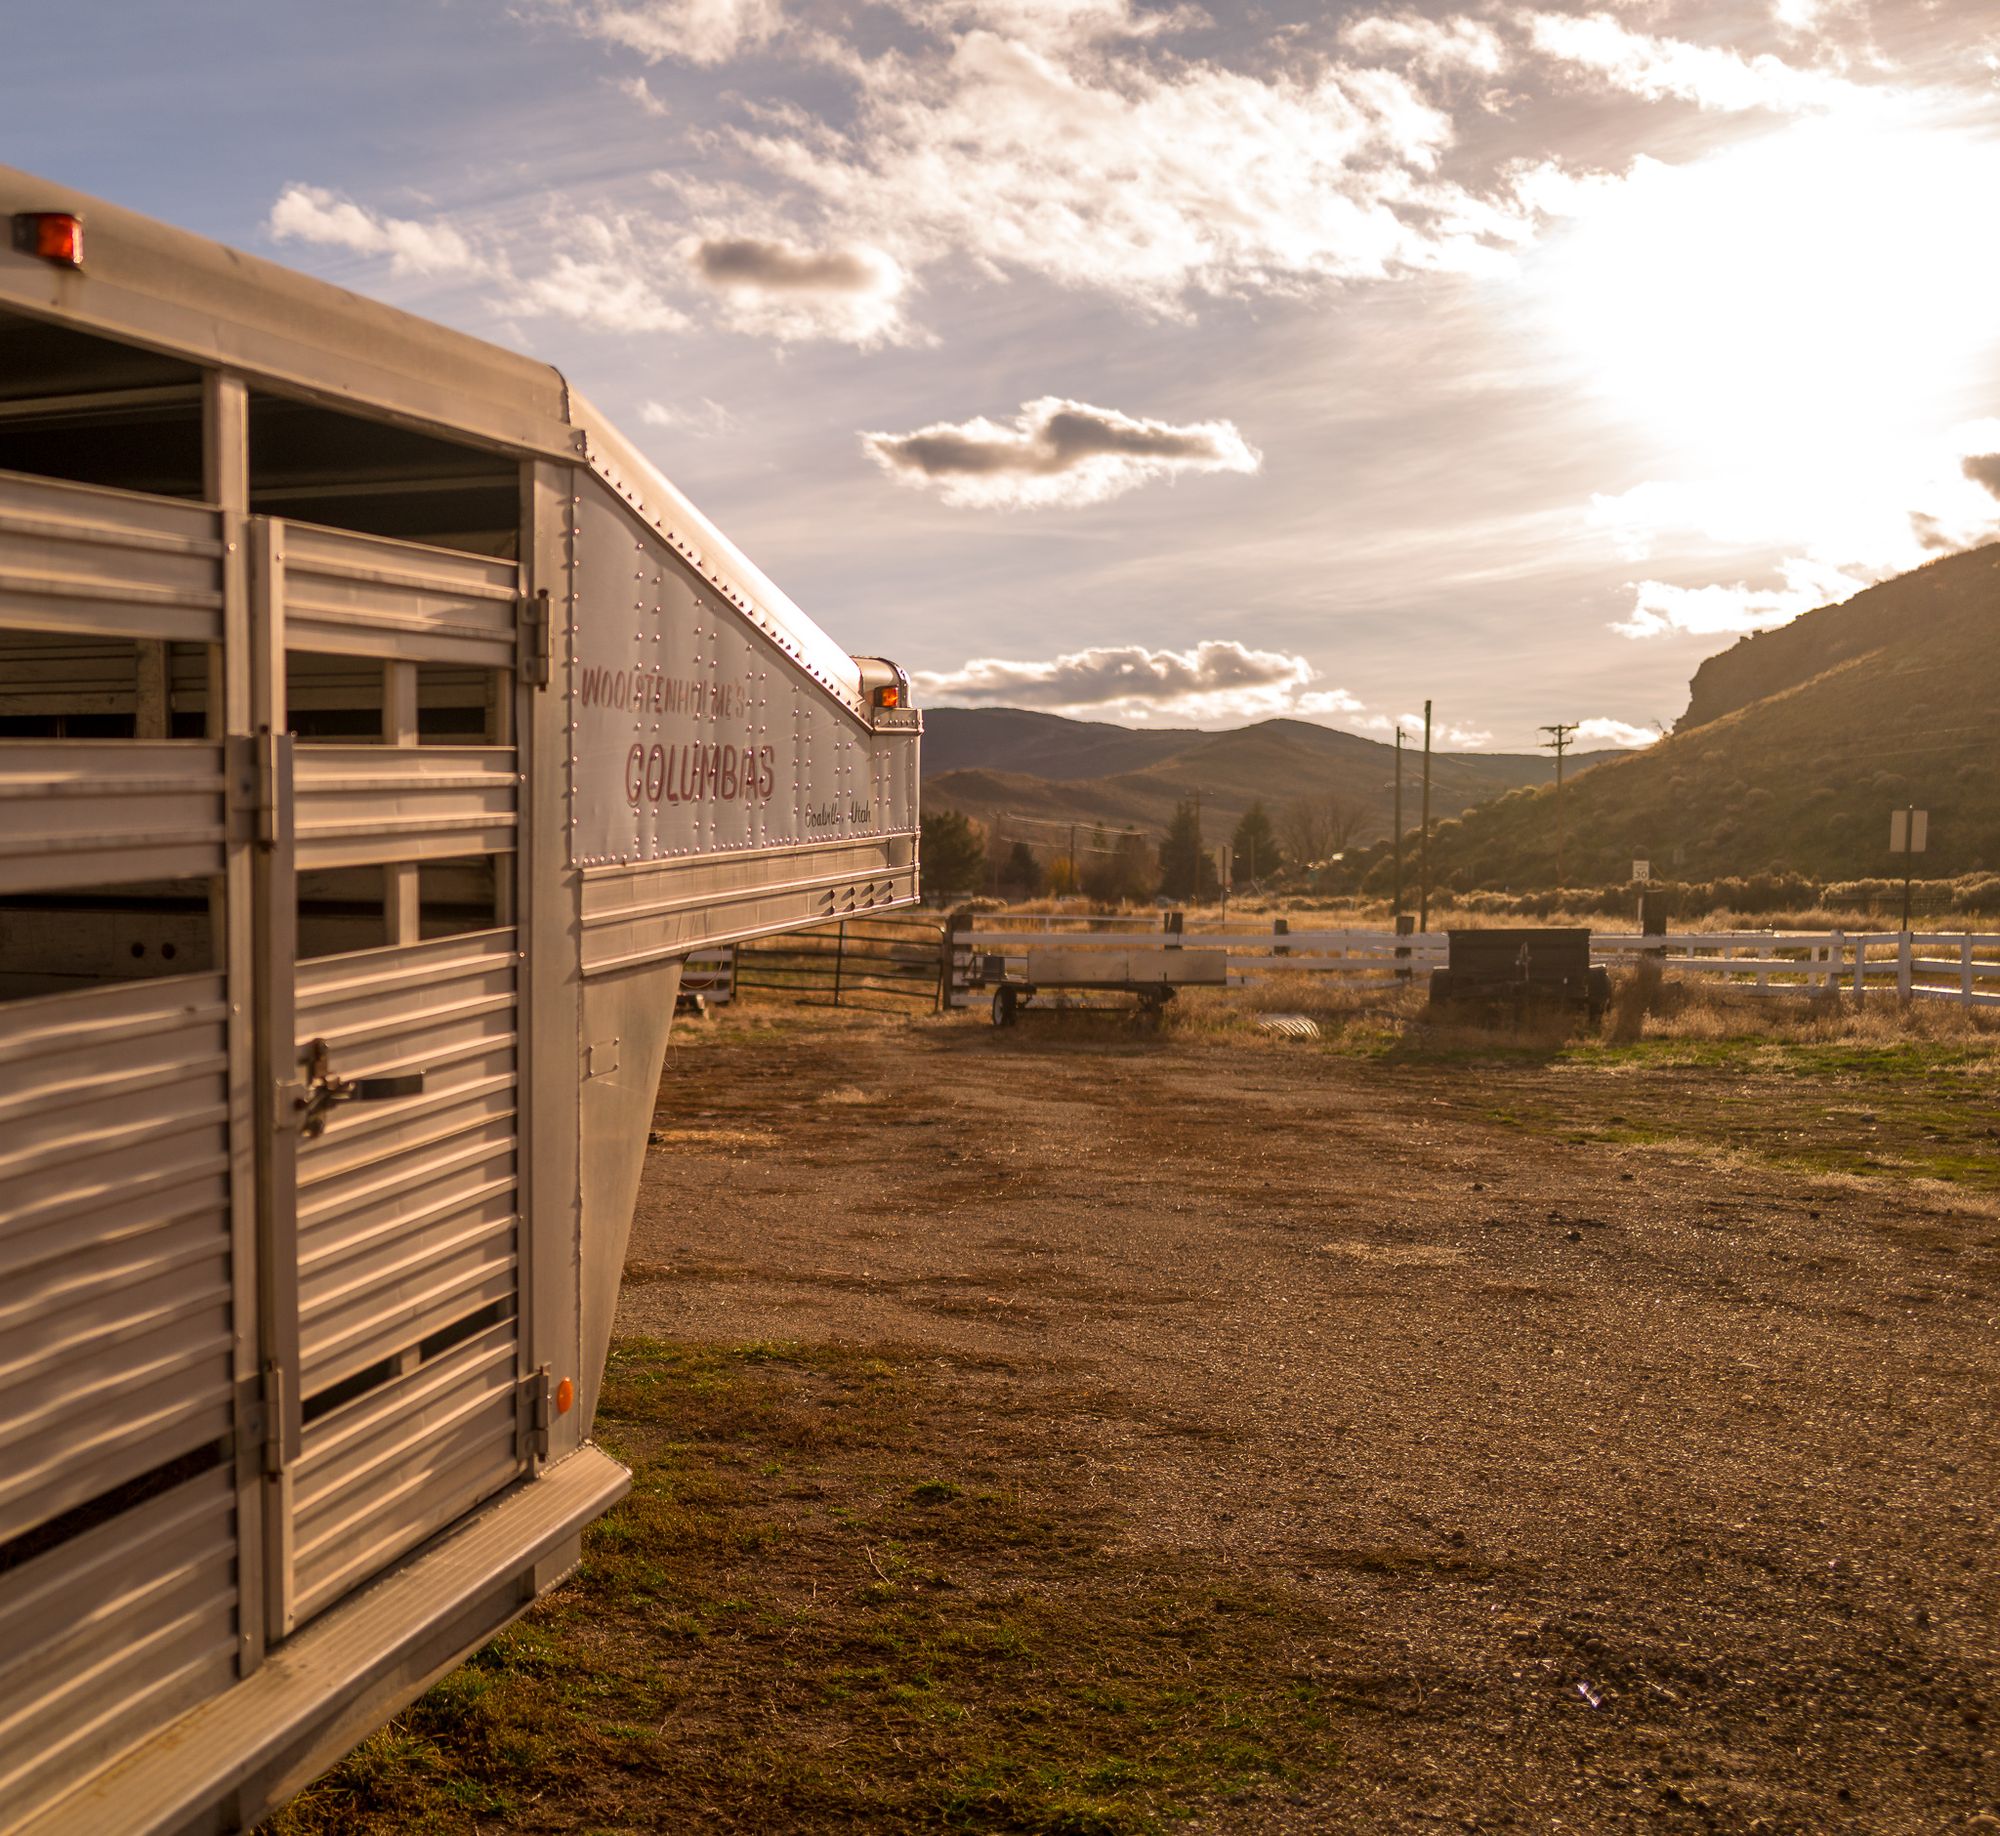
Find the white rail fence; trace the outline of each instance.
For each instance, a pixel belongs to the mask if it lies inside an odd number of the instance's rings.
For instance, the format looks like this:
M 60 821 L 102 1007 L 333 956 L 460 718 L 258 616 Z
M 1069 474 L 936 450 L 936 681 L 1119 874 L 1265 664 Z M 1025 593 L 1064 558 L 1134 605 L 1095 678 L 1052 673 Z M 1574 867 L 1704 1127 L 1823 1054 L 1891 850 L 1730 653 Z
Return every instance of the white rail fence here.
M 1833 932 L 1598 933 L 1592 937 L 1592 960 L 1610 967 L 1654 963 L 1663 974 L 1719 982 L 1745 993 L 1797 997 L 1832 993 L 1861 1002 L 1870 997 L 1951 1001 L 1967 1007 L 2000 1007 L 2000 932 Z M 962 1008 L 985 1000 L 974 981 L 991 978 L 984 959 L 997 956 L 1010 974 L 1024 975 L 1027 952 L 1059 939 L 1064 951 L 1129 949 L 1142 930 L 1165 944 L 1229 952 L 1229 985 L 1243 987 L 1273 974 L 1328 974 L 1367 984 L 1422 979 L 1445 962 L 1449 943 L 1442 932 L 1402 935 L 1390 931 L 1217 929 L 1161 932 L 1158 920 L 1071 919 L 1056 931 L 1061 916 L 1000 928 L 965 929 L 951 935 L 950 1005 Z
M 1663 975 L 1721 983 L 1746 994 L 1796 997 L 1833 994 L 1859 1002 L 1872 998 L 1942 1000 L 1973 1008 L 2000 1008 L 2000 932 L 1834 932 L 1763 931 L 1593 934 L 1592 960 L 1611 967 L 1652 962 Z M 999 956 L 1016 976 L 1024 973 L 1027 951 L 1059 940 L 1065 950 L 1130 949 L 1138 937 L 1230 954 L 1229 985 L 1242 987 L 1274 974 L 1326 974 L 1377 986 L 1398 979 L 1423 981 L 1446 961 L 1447 939 L 1442 932 L 1409 935 L 1365 930 L 1253 930 L 1241 923 L 1213 931 L 1163 931 L 1158 916 L 1092 917 L 1052 914 L 1008 918 L 1008 928 L 966 929 L 949 934 L 950 1004 L 957 1009 L 985 1002 L 986 993 L 972 986 L 987 956 Z M 722 948 L 692 952 L 683 975 L 683 994 L 701 994 L 712 1007 L 734 998 L 734 951 Z

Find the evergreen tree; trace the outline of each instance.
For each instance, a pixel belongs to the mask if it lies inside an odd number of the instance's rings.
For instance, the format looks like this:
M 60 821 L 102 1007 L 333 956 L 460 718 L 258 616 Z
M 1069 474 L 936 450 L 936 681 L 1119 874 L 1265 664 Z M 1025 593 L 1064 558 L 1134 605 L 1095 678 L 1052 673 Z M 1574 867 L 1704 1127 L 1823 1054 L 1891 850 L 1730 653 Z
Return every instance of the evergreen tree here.
M 1250 882 L 1262 880 L 1277 872 L 1283 865 L 1282 855 L 1271 821 L 1259 799 L 1254 801 L 1236 826 L 1232 838 L 1232 879 L 1237 882 Z
M 923 815 L 920 836 L 920 889 L 925 899 L 943 901 L 954 896 L 980 891 L 985 875 L 985 849 L 983 835 L 961 811 L 942 809 Z
M 1027 842 L 1015 840 L 999 871 L 999 885 L 1014 897 L 1031 898 L 1042 892 L 1045 882 L 1045 874 L 1040 862 Z
M 1083 876 L 1083 890 L 1095 901 L 1105 904 L 1139 903 L 1152 897 L 1158 885 L 1150 848 L 1138 831 L 1124 831 L 1107 850 L 1090 854 Z
M 1208 854 L 1201 832 L 1199 814 L 1192 800 L 1178 803 L 1174 817 L 1159 852 L 1160 890 L 1171 899 L 1197 903 L 1216 896 L 1219 890 L 1214 861 Z

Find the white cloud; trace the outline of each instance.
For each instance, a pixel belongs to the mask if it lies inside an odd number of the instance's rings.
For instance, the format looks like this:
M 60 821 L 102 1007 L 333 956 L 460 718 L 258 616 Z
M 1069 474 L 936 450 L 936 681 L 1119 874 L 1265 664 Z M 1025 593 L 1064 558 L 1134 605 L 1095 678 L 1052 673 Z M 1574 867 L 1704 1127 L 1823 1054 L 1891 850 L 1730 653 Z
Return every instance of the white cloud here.
M 1681 634 L 1707 636 L 1742 633 L 1782 625 L 1808 611 L 1852 597 L 1872 582 L 1801 557 L 1779 563 L 1780 586 L 1755 588 L 1743 582 L 1687 588 L 1652 579 L 1635 583 L 1633 609 L 1626 619 L 1614 622 L 1611 628 L 1624 636 L 1641 639 Z
M 657 118 L 665 118 L 670 112 L 668 105 L 653 93 L 645 76 L 638 75 L 627 79 L 616 80 L 612 86 L 632 101 L 647 115 Z
M 829 339 L 859 344 L 893 341 L 908 335 L 900 310 L 907 279 L 897 262 L 878 249 L 863 245 L 805 248 L 783 238 L 721 235 L 688 239 L 682 250 L 696 278 L 720 295 L 732 329 L 785 342 L 810 339 Z
M 1424 733 L 1424 717 L 1419 711 L 1392 716 L 1385 714 L 1368 715 L 1352 724 L 1368 731 L 1392 735 L 1399 730 L 1403 733 L 1406 749 L 1411 746 L 1421 747 Z M 1490 730 L 1433 719 L 1432 738 L 1434 748 L 1448 746 L 1464 749 L 1477 749 L 1490 743 L 1493 737 Z
M 1128 0 L 898 0 L 900 12 L 932 31 L 986 30 L 1045 51 L 1071 50 L 1118 40 L 1130 41 L 1162 37 L 1207 23 L 1205 15 L 1193 5 L 1138 12 Z
M 1594 743 L 1623 748 L 1642 748 L 1656 743 L 1661 736 L 1660 730 L 1654 726 L 1632 724 L 1611 717 L 1600 716 L 1587 718 L 1575 724 L 1576 738 L 1585 745 Z
M 1202 61 L 1152 62 L 1079 51 L 1059 56 L 1036 44 L 983 29 L 966 31 L 941 52 L 889 53 L 850 65 L 859 93 L 853 125 L 786 124 L 739 132 L 735 147 L 810 199 L 848 238 L 891 250 L 909 265 L 967 259 L 992 274 L 1016 270 L 1119 295 L 1161 312 L 1183 312 L 1190 292 L 1229 295 L 1426 271 L 1496 271 L 1536 228 L 1525 175 L 1508 170 L 1482 196 L 1438 175 L 1454 126 L 1407 75 L 1385 69 L 1326 68 L 1313 75 L 1258 76 Z
M 560 7 L 577 29 L 604 42 L 636 53 L 650 64 L 670 60 L 701 66 L 715 66 L 768 43 L 779 33 L 783 22 L 779 0 L 571 0 Z
M 1775 583 L 1733 582 L 1683 586 L 1652 578 L 1634 584 L 1632 612 L 1611 627 L 1629 638 L 1737 633 L 1775 626 L 1947 554 L 2000 538 L 2000 419 L 1984 419 L 1957 426 L 1935 447 L 1866 464 L 1851 459 L 1843 478 L 1812 472 L 1790 477 L 1752 473 L 1700 482 L 1649 482 L 1621 494 L 1593 499 L 1589 520 L 1611 530 L 1625 557 L 1638 560 L 1690 536 L 1731 549 L 1794 543 L 1798 551 L 1777 562 Z
M 1287 715 L 1355 712 L 1361 705 L 1343 690 L 1313 687 L 1318 673 L 1302 655 L 1253 649 L 1235 640 L 1203 640 L 1187 650 L 1155 649 L 1140 645 L 1096 647 L 1041 661 L 976 658 L 954 671 L 918 672 L 917 683 L 929 700 L 980 705 L 1009 705 L 1131 720 L 1248 721 Z
M 489 272 L 490 264 L 476 253 L 463 234 L 445 222 L 396 218 L 372 212 L 327 189 L 292 183 L 275 200 L 266 223 L 267 232 L 277 240 L 298 240 L 321 246 L 341 247 L 362 255 L 387 256 L 394 272 L 425 275 L 456 274 L 472 276 Z
M 892 477 L 905 484 L 937 488 L 944 502 L 958 507 L 1011 508 L 1084 505 L 1104 501 L 1149 482 L 1189 472 L 1255 473 L 1262 461 L 1229 420 L 1175 425 L 1052 396 L 1028 402 L 1008 424 L 980 417 L 958 424 L 942 422 L 904 434 L 863 433 L 864 450 Z
M 1608 14 L 1578 15 L 1542 12 L 1524 16 L 1534 50 L 1549 60 L 1596 79 L 1607 87 L 1650 100 L 1681 99 L 1721 113 L 1766 110 L 1789 113 L 1830 106 L 1856 93 L 1840 78 L 1797 68 L 1765 52 L 1747 58 L 1733 51 L 1635 32 Z
M 645 425 L 688 434 L 698 438 L 730 436 L 740 431 L 741 422 L 724 406 L 706 395 L 685 403 L 663 403 L 655 399 L 644 401 L 639 412 L 639 418 Z
M 544 272 L 519 281 L 498 309 L 512 315 L 561 317 L 599 331 L 626 335 L 682 331 L 690 325 L 689 317 L 665 297 L 647 271 L 648 263 L 630 222 L 584 216 L 566 225 L 570 239 L 582 248 L 583 254 L 560 253 Z
M 1346 22 L 1340 33 L 1341 45 L 1360 56 L 1378 58 L 1400 58 L 1434 76 L 1459 73 L 1488 78 L 1499 76 L 1511 61 L 1499 34 L 1485 22 L 1460 14 L 1437 20 L 1412 13 L 1386 14 L 1361 15 Z

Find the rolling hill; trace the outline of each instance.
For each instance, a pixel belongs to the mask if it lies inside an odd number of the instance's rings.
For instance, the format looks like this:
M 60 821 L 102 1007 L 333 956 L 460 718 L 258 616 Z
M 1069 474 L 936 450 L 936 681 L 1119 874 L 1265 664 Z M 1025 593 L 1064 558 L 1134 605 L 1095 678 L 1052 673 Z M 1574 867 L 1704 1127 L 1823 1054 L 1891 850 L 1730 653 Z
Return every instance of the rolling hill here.
M 1655 875 L 1688 880 L 1787 871 L 1830 880 L 1901 872 L 1901 860 L 1887 853 L 1890 812 L 1909 803 L 1929 811 L 1929 848 L 1916 867 L 1921 878 L 2000 869 L 2000 543 L 1943 559 L 1736 645 L 1703 663 L 1693 679 L 1689 712 L 1672 734 L 1644 752 L 1613 757 L 1566 786 L 1565 878 L 1573 884 L 1622 882 L 1636 857 L 1651 861 Z M 1525 890 L 1555 884 L 1557 823 L 1552 789 L 1516 790 L 1433 831 L 1432 867 L 1441 885 Z M 1383 849 L 1354 865 L 1382 872 Z
M 1200 790 L 1208 831 L 1219 840 L 1257 799 L 1274 813 L 1294 798 L 1331 796 L 1355 806 L 1361 840 L 1389 834 L 1393 826 L 1395 753 L 1393 745 L 1299 720 L 1275 719 L 1220 733 L 1186 729 L 1137 730 L 1023 710 L 939 708 L 925 711 L 924 798 L 926 808 L 952 807 L 1013 837 L 1038 839 L 1044 823 L 1140 827 L 1156 837 L 1165 831 L 1178 802 Z M 1554 762 L 1546 755 L 1440 753 L 1433 756 L 1433 814 L 1458 813 L 1515 787 L 1550 781 Z M 1416 817 L 1420 792 L 1421 751 L 1405 749 L 1405 820 Z

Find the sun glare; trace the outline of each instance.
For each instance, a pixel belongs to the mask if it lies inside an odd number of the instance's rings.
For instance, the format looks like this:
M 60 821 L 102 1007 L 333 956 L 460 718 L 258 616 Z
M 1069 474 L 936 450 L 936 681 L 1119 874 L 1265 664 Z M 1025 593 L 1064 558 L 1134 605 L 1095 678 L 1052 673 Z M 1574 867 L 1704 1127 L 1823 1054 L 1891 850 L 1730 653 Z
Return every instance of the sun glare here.
M 1592 380 L 1652 442 L 1720 470 L 1781 463 L 1794 473 L 1879 464 L 1950 422 L 1989 410 L 1972 386 L 2000 335 L 2000 251 L 1972 201 L 2000 196 L 2000 146 L 1957 129 L 1922 126 L 1887 109 L 1808 120 L 1678 167 L 1642 160 L 1627 179 L 1598 193 L 1547 247 L 1540 269 L 1558 335 Z

